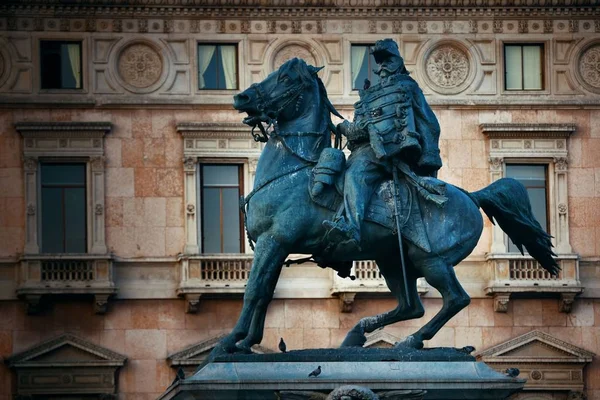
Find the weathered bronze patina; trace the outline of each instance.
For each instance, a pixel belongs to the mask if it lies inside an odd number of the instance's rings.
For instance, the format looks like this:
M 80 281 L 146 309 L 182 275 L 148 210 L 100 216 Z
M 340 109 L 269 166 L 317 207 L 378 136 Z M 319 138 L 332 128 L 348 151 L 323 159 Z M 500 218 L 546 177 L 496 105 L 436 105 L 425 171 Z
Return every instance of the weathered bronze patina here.
M 418 349 L 436 334 L 448 320 L 469 304 L 470 299 L 455 276 L 454 267 L 474 249 L 484 227 L 479 207 L 503 229 L 519 248 L 523 247 L 551 273 L 559 271 L 551 249 L 550 237 L 534 219 L 525 188 L 514 179 L 502 179 L 477 192 L 470 193 L 434 178 L 441 165 L 437 145 L 439 126 L 416 83 L 408 76 L 394 42 L 388 39 L 377 43 L 375 53 L 380 69 L 381 82 L 362 91 L 354 123 L 344 122 L 336 127 L 331 120 L 331 114 L 339 115 L 329 101 L 323 84 L 317 75 L 319 70 L 299 59 L 289 60 L 264 80 L 235 96 L 234 108 L 249 114 L 243 122 L 261 131 L 254 138 L 266 143 L 258 164 L 254 189 L 243 201 L 248 237 L 255 245 L 255 257 L 245 294 L 242 312 L 233 330 L 215 349 L 213 354 L 249 352 L 251 346 L 262 341 L 266 313 L 282 268 L 290 253 L 311 255 L 320 265 L 335 268 L 341 276 L 348 276 L 352 260 L 375 260 L 391 292 L 398 301 L 397 307 L 379 315 L 363 318 L 347 335 L 341 346 L 363 346 L 367 332 L 404 320 L 423 317 L 424 310 L 417 291 L 416 280 L 422 277 L 442 294 L 444 306 L 427 324 L 396 345 Z M 347 166 L 342 151 L 331 144 L 332 133 L 346 135 L 352 151 Z M 401 254 L 405 254 L 405 270 L 401 262 Z

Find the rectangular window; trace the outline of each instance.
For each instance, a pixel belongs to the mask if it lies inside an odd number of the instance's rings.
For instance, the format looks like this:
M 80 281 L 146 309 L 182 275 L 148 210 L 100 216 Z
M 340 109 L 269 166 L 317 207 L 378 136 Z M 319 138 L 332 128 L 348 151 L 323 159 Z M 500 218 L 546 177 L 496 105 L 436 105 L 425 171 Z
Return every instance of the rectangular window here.
M 202 209 L 202 253 L 243 253 L 244 249 L 243 221 L 239 206 L 239 200 L 243 190 L 242 179 L 244 166 L 232 164 L 202 164 L 200 169 Z
M 543 44 L 504 44 L 505 76 L 505 90 L 543 90 Z
M 41 163 L 41 227 L 42 253 L 85 253 L 87 248 L 86 231 L 86 165 L 82 163 Z
M 351 63 L 352 85 L 352 89 L 355 90 L 364 89 L 365 83 L 365 79 L 368 79 L 372 85 L 379 82 L 379 76 L 375 74 L 373 70 L 375 69 L 377 65 L 371 52 L 373 45 L 351 45 Z
M 548 212 L 547 208 L 548 200 L 548 192 L 547 165 L 539 164 L 506 164 L 506 177 L 514 178 L 525 186 L 530 200 L 534 216 L 546 232 L 548 232 Z M 508 252 L 519 252 L 515 245 L 509 240 Z
M 238 85 L 237 72 L 237 46 L 234 44 L 203 44 L 198 44 L 198 75 L 199 89 L 207 90 L 224 89 L 237 89 Z
M 41 89 L 82 89 L 82 43 L 74 41 L 40 41 L 40 55 Z

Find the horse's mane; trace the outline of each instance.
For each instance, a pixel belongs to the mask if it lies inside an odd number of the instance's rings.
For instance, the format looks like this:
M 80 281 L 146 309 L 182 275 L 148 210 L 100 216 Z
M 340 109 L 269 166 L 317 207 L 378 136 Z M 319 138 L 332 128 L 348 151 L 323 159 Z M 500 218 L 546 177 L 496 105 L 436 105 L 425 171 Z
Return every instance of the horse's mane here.
M 315 67 L 307 64 L 304 60 L 297 58 L 293 58 L 282 65 L 280 69 L 281 72 L 285 72 L 289 69 L 296 71 L 299 75 L 303 82 L 308 83 L 312 82 L 312 80 L 316 78 L 320 94 L 322 96 L 325 106 L 324 112 L 326 113 L 326 119 L 329 130 L 336 135 L 336 128 L 331 119 L 331 113 L 344 120 L 344 118 L 335 108 L 329 99 L 324 84 L 317 74 L 323 67 Z

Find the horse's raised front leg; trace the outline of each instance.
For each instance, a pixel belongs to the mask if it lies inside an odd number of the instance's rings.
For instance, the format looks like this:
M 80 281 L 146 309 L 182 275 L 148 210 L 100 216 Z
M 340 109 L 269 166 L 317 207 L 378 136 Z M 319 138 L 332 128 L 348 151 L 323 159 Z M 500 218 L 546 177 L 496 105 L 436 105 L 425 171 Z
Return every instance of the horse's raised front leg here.
M 411 275 L 407 276 L 408 295 L 412 306 L 408 306 L 404 292 L 404 287 L 402 273 L 398 265 L 400 261 L 392 257 L 392 262 L 378 259 L 377 264 L 386 281 L 386 283 L 391 292 L 398 301 L 398 306 L 394 309 L 384 313 L 374 316 L 362 318 L 347 335 L 342 343 L 341 347 L 362 347 L 366 341 L 365 333 L 369 333 L 388 325 L 405 320 L 419 318 L 424 315 L 424 310 L 417 289 L 417 281 L 415 277 Z
M 255 256 L 247 285 L 244 296 L 244 304 L 239 318 L 233 330 L 221 343 L 221 347 L 227 352 L 248 351 L 252 345 L 261 341 L 267 307 L 272 298 L 281 270 L 284 261 L 288 254 L 275 239 L 265 233 L 257 240 L 255 248 Z M 236 342 L 243 340 L 240 346 L 236 346 Z
M 453 266 L 448 264 L 440 258 L 439 259 L 428 261 L 422 271 L 426 280 L 430 284 L 441 293 L 443 300 L 443 305 L 440 311 L 426 324 L 414 334 L 409 336 L 397 344 L 399 346 L 406 346 L 416 348 L 423 348 L 423 340 L 429 340 L 453 317 L 460 311 L 470 304 L 470 298 L 460 284 L 455 274 Z

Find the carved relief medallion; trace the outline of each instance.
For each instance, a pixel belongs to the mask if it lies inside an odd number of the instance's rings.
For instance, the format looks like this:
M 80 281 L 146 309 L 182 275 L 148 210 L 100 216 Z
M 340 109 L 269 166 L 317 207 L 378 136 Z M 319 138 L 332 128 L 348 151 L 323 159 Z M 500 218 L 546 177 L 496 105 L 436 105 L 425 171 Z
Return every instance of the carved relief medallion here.
M 462 90 L 464 85 L 469 77 L 471 69 L 469 58 L 466 52 L 461 49 L 450 44 L 442 44 L 431 51 L 425 61 L 425 72 L 428 79 L 434 88 L 441 89 L 442 92 L 449 93 L 456 93 Z
M 142 89 L 147 88 L 158 82 L 163 72 L 163 61 L 161 56 L 155 49 L 148 45 L 143 43 L 136 43 L 128 46 L 122 51 L 118 60 L 118 71 L 121 78 L 124 82 L 136 88 Z
M 596 43 L 585 50 L 580 57 L 578 71 L 581 79 L 589 90 L 600 93 L 600 43 Z
M 272 64 L 273 66 L 273 70 L 277 69 L 283 64 L 287 61 L 295 57 L 303 59 L 307 64 L 311 65 L 316 66 L 316 60 L 312 53 L 305 47 L 301 45 L 295 44 L 291 44 L 282 48 L 274 55 Z

